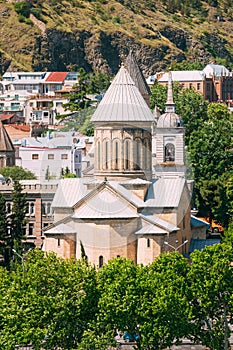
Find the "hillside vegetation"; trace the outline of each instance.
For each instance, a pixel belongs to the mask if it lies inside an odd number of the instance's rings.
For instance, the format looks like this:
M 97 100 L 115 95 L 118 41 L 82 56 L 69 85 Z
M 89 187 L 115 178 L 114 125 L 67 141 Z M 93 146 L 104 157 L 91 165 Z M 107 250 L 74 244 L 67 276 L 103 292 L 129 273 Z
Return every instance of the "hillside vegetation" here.
M 199 62 L 204 65 L 208 63 L 218 63 L 223 64 L 230 68 L 233 67 L 233 10 L 231 4 L 232 0 L 209 0 L 205 2 L 198 0 L 193 1 L 189 0 L 121 0 L 117 1 L 111 0 L 88 1 L 80 0 L 32 0 L 28 2 L 0 1 L 0 24 L 1 28 L 0 45 L 0 73 L 2 74 L 7 70 L 61 71 L 76 70 L 82 66 L 87 71 L 102 71 L 112 74 L 116 73 L 121 62 L 128 53 L 132 49 L 141 67 L 146 75 L 154 73 L 159 70 L 177 66 L 182 68 L 184 61 L 190 68 Z

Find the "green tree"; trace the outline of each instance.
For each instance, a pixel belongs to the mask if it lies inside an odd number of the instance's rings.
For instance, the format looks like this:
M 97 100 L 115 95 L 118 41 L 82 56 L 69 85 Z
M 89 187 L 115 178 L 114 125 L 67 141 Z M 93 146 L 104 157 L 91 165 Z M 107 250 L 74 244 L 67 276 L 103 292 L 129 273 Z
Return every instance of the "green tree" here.
M 218 220 L 220 223 L 224 223 L 226 219 L 225 215 L 228 207 L 228 203 L 223 201 L 227 200 L 226 189 L 226 184 L 228 176 L 233 166 L 233 159 L 231 150 L 232 146 L 232 131 L 233 131 L 231 118 L 229 114 L 225 112 L 225 107 L 221 108 L 215 104 L 211 104 L 208 108 L 208 112 L 209 118 L 203 122 L 197 129 L 192 132 L 188 146 L 194 174 L 195 184 L 196 206 L 200 208 L 201 212 L 205 215 L 204 210 L 210 211 L 218 215 Z M 211 203 L 212 199 L 217 205 L 216 209 Z
M 6 212 L 6 204 L 5 197 L 0 192 L 0 255 L 2 255 L 3 259 L 3 264 L 9 266 L 9 250 L 7 249 L 8 241 L 8 220 Z
M 183 119 L 184 125 L 186 129 L 185 133 L 186 143 L 188 146 L 191 133 L 195 130 L 202 125 L 203 121 L 207 119 L 207 109 L 208 103 L 203 99 L 202 95 L 197 92 L 193 89 L 181 89 L 180 93 L 177 96 L 175 100 L 176 104 L 176 113 Z
M 10 222 L 10 237 L 8 238 L 11 251 L 14 249 L 20 254 L 22 255 L 23 251 L 23 240 L 25 236 L 26 215 L 27 209 L 26 193 L 23 193 L 21 184 L 17 181 L 14 182 L 14 187 L 11 195 L 12 207 L 12 213 L 11 213 L 9 218 Z
M 94 125 L 91 121 L 91 119 L 92 115 L 88 115 L 85 120 L 84 124 L 79 128 L 79 132 L 85 135 L 89 136 L 93 136 L 94 134 Z
M 96 272 L 94 268 L 90 266 L 85 262 L 74 260 L 66 260 L 58 258 L 52 253 L 45 255 L 42 251 L 34 250 L 29 252 L 24 260 L 25 268 L 24 279 L 22 272 L 22 264 L 18 264 L 16 270 L 6 274 L 5 270 L 0 270 L 0 349 L 13 350 L 16 344 L 32 344 L 34 350 L 45 349 L 77 349 L 84 332 L 87 328 L 89 323 L 95 315 L 96 311 L 98 296 L 96 285 Z
M 78 111 L 88 108 L 91 104 L 91 101 L 87 96 L 89 90 L 88 87 L 88 75 L 82 67 L 80 70 L 79 68 L 78 84 L 73 87 L 73 91 L 69 96 L 69 101 L 63 105 L 66 110 L 70 110 L 71 112 Z
M 150 265 L 144 270 L 139 282 L 140 284 L 137 307 L 138 319 L 140 325 L 139 330 L 141 341 L 141 349 L 148 349 L 161 350 L 171 346 L 174 342 L 179 343 L 180 339 L 191 333 L 192 326 L 189 321 L 189 301 L 186 294 L 187 286 L 186 279 L 189 267 L 185 258 L 177 252 L 168 254 L 164 254 L 160 256 Z
M 191 256 L 192 262 L 188 275 L 188 279 L 190 287 L 191 296 L 190 303 L 190 309 L 192 309 L 193 323 L 194 327 L 193 331 L 193 335 L 196 341 L 200 341 L 211 349 L 220 350 L 229 350 L 228 338 L 230 333 L 227 317 L 233 317 L 233 292 L 232 288 L 233 272 L 232 262 L 233 260 L 233 253 L 232 244 L 227 244 L 218 244 L 206 248 L 202 251 L 194 251 Z
M 98 272 L 98 289 L 99 293 L 98 310 L 97 316 L 95 322 L 91 324 L 88 331 L 85 332 L 85 337 L 83 340 L 83 349 L 86 343 L 87 344 L 92 342 L 90 349 L 101 349 L 101 343 L 109 346 L 114 344 L 114 336 L 118 330 L 123 332 L 127 331 L 131 334 L 135 333 L 137 329 L 138 321 L 136 312 L 138 303 L 137 276 L 137 271 L 139 267 L 135 265 L 133 261 L 122 258 L 116 258 L 103 265 L 103 266 Z
M 6 166 L 0 169 L 0 172 L 4 177 L 6 180 L 9 176 L 13 181 L 27 180 L 31 180 L 36 179 L 36 177 L 31 171 L 27 170 L 19 166 L 14 166 L 10 167 Z

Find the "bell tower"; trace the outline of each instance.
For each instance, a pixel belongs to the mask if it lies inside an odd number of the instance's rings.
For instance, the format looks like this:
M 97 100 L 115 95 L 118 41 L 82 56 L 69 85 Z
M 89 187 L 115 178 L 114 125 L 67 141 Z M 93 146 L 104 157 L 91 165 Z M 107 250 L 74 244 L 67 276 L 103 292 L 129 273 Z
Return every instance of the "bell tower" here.
M 160 116 L 157 123 L 156 134 L 156 151 L 155 174 L 156 176 L 171 175 L 185 176 L 186 172 L 185 162 L 184 139 L 185 133 L 185 129 L 182 125 L 182 121 L 175 111 L 175 104 L 173 100 L 172 82 L 171 77 L 171 72 L 169 72 L 168 87 L 167 100 L 166 104 L 165 113 Z

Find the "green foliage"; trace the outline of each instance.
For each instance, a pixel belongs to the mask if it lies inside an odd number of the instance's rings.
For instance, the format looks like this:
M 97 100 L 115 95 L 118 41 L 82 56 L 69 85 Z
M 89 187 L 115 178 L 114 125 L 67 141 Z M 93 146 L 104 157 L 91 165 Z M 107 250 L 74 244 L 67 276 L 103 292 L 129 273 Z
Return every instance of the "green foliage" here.
M 81 133 L 88 136 L 93 136 L 94 134 L 94 125 L 91 121 L 91 119 L 92 115 L 88 115 L 85 120 L 84 124 L 79 128 L 80 133 Z
M 0 255 L 2 255 L 5 263 L 9 260 L 7 256 L 7 243 L 8 232 L 7 227 L 8 219 L 6 213 L 6 205 L 5 198 L 1 192 L 0 194 Z
M 24 262 L 25 268 L 24 279 L 22 275 L 22 264 L 19 264 L 16 270 L 7 275 L 4 270 L 0 270 L 0 345 L 1 349 L 9 350 L 14 349 L 15 344 L 32 344 L 34 350 L 45 349 L 76 349 L 90 320 L 92 320 L 96 312 L 98 296 L 96 285 L 96 271 L 84 262 L 80 261 L 59 259 L 53 254 L 49 254 L 45 255 L 42 251 L 34 250 L 29 253 L 25 258 Z
M 232 243 L 227 244 L 223 243 L 206 248 L 202 251 L 196 251 L 191 255 L 192 261 L 188 277 L 190 288 L 190 309 L 192 309 L 194 324 L 194 328 L 193 332 L 196 340 L 213 349 L 220 350 L 229 348 L 228 339 L 230 332 L 228 324 L 227 316 L 233 317 L 233 303 L 232 286 L 233 270 L 232 266 L 233 256 Z
M 27 208 L 26 194 L 22 192 L 22 188 L 21 184 L 17 181 L 15 181 L 14 184 L 14 188 L 11 195 L 12 207 L 12 212 L 10 215 L 10 236 L 8 239 L 11 250 L 14 248 L 19 254 L 22 254 L 23 250 L 23 243 L 22 241 L 25 235 L 26 216 Z
M 140 285 L 139 300 L 137 311 L 139 315 L 139 319 L 141 340 L 141 349 L 164 349 L 171 346 L 175 340 L 179 343 L 179 339 L 188 335 L 191 331 L 191 327 L 189 321 L 189 303 L 186 292 L 186 278 L 189 266 L 187 262 L 179 253 L 175 252 L 174 253 L 161 255 L 149 266 L 142 273 L 139 280 Z
M 227 110 L 226 106 L 218 104 L 210 104 L 207 111 L 207 114 L 209 118 L 204 121 L 192 132 L 188 146 L 192 163 L 194 174 L 196 193 L 197 205 L 200 209 L 201 214 L 204 215 L 209 214 L 211 219 L 216 218 L 218 222 L 227 225 L 229 218 L 226 214 L 228 210 L 228 204 L 226 191 L 226 187 L 228 176 L 233 167 L 233 159 L 231 150 L 232 146 L 233 125 L 232 124 L 231 118 Z
M 113 259 L 97 270 L 90 266 L 85 259 L 79 260 L 64 260 L 51 253 L 46 254 L 38 250 L 31 251 L 24 258 L 24 271 L 21 261 L 12 272 L 0 267 L 0 348 L 8 350 L 13 350 L 16 344 L 32 344 L 35 350 L 43 349 L 48 350 L 57 348 L 61 349 L 98 350 L 106 349 L 115 344 L 114 337 L 118 331 L 136 335 L 137 346 L 138 350 L 147 349 L 161 350 L 171 346 L 175 341 L 177 345 L 182 337 L 192 338 L 213 349 L 222 350 L 229 335 L 227 316 L 233 317 L 232 269 L 233 253 L 233 231 L 230 227 L 222 244 L 206 248 L 202 251 L 195 251 L 192 255 L 192 264 L 188 263 L 184 257 L 177 252 L 161 255 L 149 266 L 134 265 L 133 261 L 122 258 Z
M 15 10 L 18 14 L 19 15 L 24 16 L 22 17 L 28 18 L 30 15 L 30 3 L 28 2 L 15 2 L 14 4 L 14 8 Z
M 171 66 L 171 70 L 174 71 L 187 70 L 203 70 L 204 68 L 204 64 L 200 62 L 192 62 L 192 63 L 185 61 L 181 61 L 183 62 L 172 62 Z
M 23 168 L 19 166 L 15 166 L 11 167 L 5 166 L 0 169 L 1 174 L 3 175 L 6 180 L 9 176 L 13 181 L 26 180 L 31 180 L 36 179 L 36 176 L 30 171 Z

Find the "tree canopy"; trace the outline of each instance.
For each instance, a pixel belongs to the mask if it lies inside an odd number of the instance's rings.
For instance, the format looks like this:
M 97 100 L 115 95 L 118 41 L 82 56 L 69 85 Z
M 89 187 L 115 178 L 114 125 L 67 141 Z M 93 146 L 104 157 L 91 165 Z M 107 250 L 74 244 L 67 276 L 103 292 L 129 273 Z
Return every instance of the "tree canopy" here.
M 18 180 L 16 181 L 25 180 L 31 180 L 36 179 L 36 176 L 30 171 L 23 168 L 19 166 L 15 166 L 9 167 L 10 166 L 5 166 L 0 169 L 0 172 L 4 177 L 6 179 L 10 177 L 13 181 Z
M 36 249 L 27 253 L 22 261 L 18 262 L 10 272 L 0 267 L 0 347 L 6 350 L 13 350 L 15 345 L 32 344 L 35 350 L 44 349 L 102 350 L 114 345 L 116 334 L 132 339 L 139 349 L 161 350 L 178 343 L 184 336 L 217 350 L 227 349 L 229 332 L 228 319 L 233 316 L 233 294 L 232 287 L 233 271 L 232 267 L 233 255 L 233 230 L 229 228 L 223 243 L 192 253 L 191 264 L 178 252 L 166 253 L 159 256 L 150 266 L 134 265 L 133 261 L 122 258 L 113 259 L 98 269 L 88 264 L 87 260 L 66 260 L 59 258 L 53 253 L 45 253 Z

